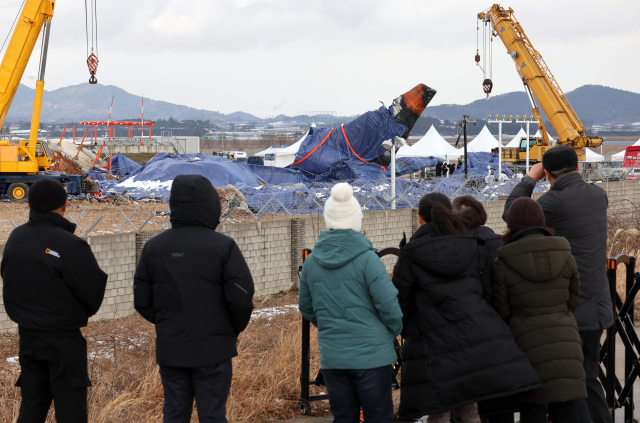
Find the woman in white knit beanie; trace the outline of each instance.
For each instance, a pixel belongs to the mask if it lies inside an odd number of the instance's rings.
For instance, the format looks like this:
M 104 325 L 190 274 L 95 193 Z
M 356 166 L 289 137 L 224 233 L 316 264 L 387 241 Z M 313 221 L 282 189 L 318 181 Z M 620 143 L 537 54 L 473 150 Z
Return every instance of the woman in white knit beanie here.
M 306 259 L 300 279 L 299 306 L 301 313 L 317 327 L 321 366 L 330 401 L 330 407 L 336 422 L 348 422 L 357 421 L 361 407 L 367 423 L 391 423 L 393 411 L 391 390 L 392 364 L 395 360 L 393 340 L 402 331 L 402 315 L 397 298 L 398 292 L 391 282 L 385 267 L 375 252 L 369 240 L 361 233 L 363 213 L 358 202 L 354 197 L 352 187 L 346 183 L 339 183 L 334 186 L 325 206 L 325 223 L 329 230 L 322 232 L 311 255 Z

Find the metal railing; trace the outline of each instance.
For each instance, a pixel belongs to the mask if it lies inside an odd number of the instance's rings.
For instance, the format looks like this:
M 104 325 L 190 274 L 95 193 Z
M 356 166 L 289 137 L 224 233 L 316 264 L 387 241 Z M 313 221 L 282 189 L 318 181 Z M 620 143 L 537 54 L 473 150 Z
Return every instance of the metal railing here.
M 600 367 L 600 378 L 605 390 L 608 405 L 614 422 L 616 409 L 624 407 L 624 423 L 631 423 L 637 422 L 634 418 L 634 398 L 633 385 L 640 375 L 640 339 L 635 329 L 634 320 L 634 312 L 636 296 L 640 290 L 640 273 L 635 273 L 636 257 L 621 254 L 607 260 L 607 273 L 613 306 L 614 320 L 614 325 L 607 329 L 607 336 L 600 352 L 601 361 L 605 364 L 605 371 Z M 616 334 L 620 338 L 624 346 L 624 372 L 621 379 L 616 374 Z M 624 303 L 617 289 L 617 270 L 623 263 L 625 267 L 625 300 Z

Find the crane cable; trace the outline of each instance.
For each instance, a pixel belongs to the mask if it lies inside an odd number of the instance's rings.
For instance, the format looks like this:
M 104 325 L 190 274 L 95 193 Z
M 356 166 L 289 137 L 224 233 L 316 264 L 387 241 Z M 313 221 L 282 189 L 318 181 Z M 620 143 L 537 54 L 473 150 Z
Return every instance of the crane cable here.
M 89 0 L 91 6 L 87 8 L 87 0 L 85 0 L 85 25 L 86 31 L 87 53 L 87 63 L 91 77 L 89 81 L 90 84 L 96 84 L 97 80 L 95 77 L 99 61 L 97 56 L 98 52 L 97 19 L 97 0 Z M 89 10 L 90 9 L 91 16 L 91 53 L 89 54 L 88 18 Z M 94 34 L 95 36 L 95 44 L 94 41 Z M 95 54 L 94 51 L 94 45 L 95 47 Z
M 19 9 L 15 19 L 4 41 L 2 47 L 0 47 L 0 53 L 3 50 L 12 32 L 13 28 L 15 25 L 18 19 L 26 1 L 27 0 L 23 0 L 23 2 L 20 8 Z

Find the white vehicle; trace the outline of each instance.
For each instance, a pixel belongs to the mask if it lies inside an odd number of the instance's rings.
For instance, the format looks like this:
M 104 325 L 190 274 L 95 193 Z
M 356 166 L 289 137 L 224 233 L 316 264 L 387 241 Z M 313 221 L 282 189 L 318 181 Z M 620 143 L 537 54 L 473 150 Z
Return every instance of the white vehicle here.
M 264 155 L 264 166 L 276 166 L 276 154 L 274 153 L 269 153 Z
M 241 158 L 247 158 L 247 156 L 246 152 L 240 151 L 228 151 L 227 154 L 228 154 L 234 158 L 236 160 L 240 159 Z

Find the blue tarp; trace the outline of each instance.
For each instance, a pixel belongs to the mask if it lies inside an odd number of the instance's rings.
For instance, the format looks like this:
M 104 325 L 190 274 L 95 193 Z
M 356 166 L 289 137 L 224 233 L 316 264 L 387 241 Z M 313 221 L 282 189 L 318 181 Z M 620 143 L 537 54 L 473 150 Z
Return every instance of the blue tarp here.
M 119 181 L 104 181 L 98 182 L 105 193 L 116 193 L 121 194 L 126 188 L 127 194 L 137 199 L 150 198 L 159 198 L 168 202 L 172 181 L 176 176 L 184 174 L 199 174 L 210 180 L 215 187 L 223 187 L 230 184 L 238 187 L 260 185 L 264 181 L 251 171 L 246 163 L 236 161 L 216 156 L 208 156 L 200 153 L 196 154 L 172 155 L 165 153 L 159 153 L 146 164 L 130 175 Z
M 125 156 L 119 152 L 112 156 L 111 161 L 111 165 L 110 169 L 112 174 L 122 176 L 128 175 L 140 169 L 141 165 Z
M 288 184 L 305 183 L 310 181 L 303 173 L 297 170 L 270 166 L 247 164 L 248 168 L 266 183 L 272 185 Z
M 468 169 L 467 173 L 470 175 L 475 175 L 484 176 L 488 175 L 488 166 L 494 171 L 495 178 L 498 179 L 499 159 L 498 155 L 486 152 L 480 152 L 478 153 L 468 153 Z M 501 170 L 507 177 L 511 178 L 513 177 L 513 173 L 503 162 Z M 453 175 L 465 175 L 465 169 L 464 164 L 453 173 Z
M 92 167 L 89 171 L 85 173 L 85 176 L 87 176 L 92 179 L 96 181 L 102 181 L 106 180 L 106 176 L 104 176 L 108 173 L 104 170 L 96 167 Z
M 382 107 L 375 111 L 368 112 L 341 127 L 332 129 L 311 127 L 308 134 L 301 145 L 294 162 L 301 162 L 288 167 L 303 171 L 308 177 L 313 178 L 320 176 L 333 180 L 345 180 L 356 179 L 362 174 L 384 175 L 384 171 L 373 172 L 354 163 L 364 164 L 356 155 L 366 162 L 370 162 L 381 155 L 386 151 L 382 145 L 385 140 L 392 139 L 396 136 L 402 136 L 407 127 L 396 121 L 393 113 L 392 106 L 388 108 Z M 343 130 L 351 146 L 351 149 L 343 134 Z

